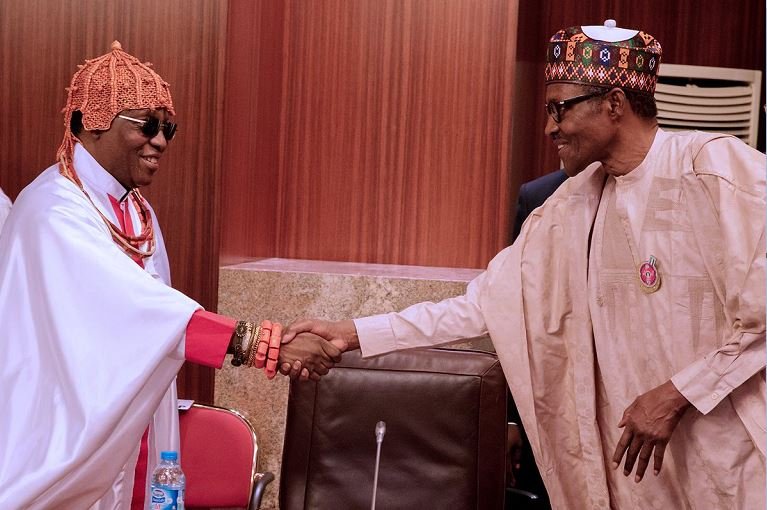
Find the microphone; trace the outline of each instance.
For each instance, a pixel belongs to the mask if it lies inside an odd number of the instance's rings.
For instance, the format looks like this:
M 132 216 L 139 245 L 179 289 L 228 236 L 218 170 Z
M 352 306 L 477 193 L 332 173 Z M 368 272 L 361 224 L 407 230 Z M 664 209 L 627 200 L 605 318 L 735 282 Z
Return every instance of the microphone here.
M 378 421 L 375 427 L 375 432 L 377 447 L 375 465 L 374 473 L 373 490 L 371 510 L 375 510 L 376 502 L 377 488 L 381 446 L 386 430 L 386 425 L 384 421 Z
M 376 424 L 375 431 L 376 441 L 378 444 L 382 443 L 386 430 L 386 426 L 385 422 L 381 421 L 380 421 Z

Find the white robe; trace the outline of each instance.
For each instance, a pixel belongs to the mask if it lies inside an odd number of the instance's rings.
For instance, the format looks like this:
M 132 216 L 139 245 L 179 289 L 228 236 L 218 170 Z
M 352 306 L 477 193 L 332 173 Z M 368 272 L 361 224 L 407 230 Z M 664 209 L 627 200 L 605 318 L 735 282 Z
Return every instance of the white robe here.
M 47 169 L 19 195 L 0 237 L 0 322 L 3 336 L 0 345 L 0 407 L 6 411 L 0 423 L 0 509 L 30 508 L 38 509 L 130 508 L 135 464 L 141 435 L 150 424 L 148 470 L 152 470 L 161 449 L 178 449 L 178 421 L 175 397 L 175 377 L 184 360 L 185 329 L 190 318 L 200 305 L 169 286 L 168 262 L 158 224 L 154 219 L 157 250 L 142 269 L 114 243 L 106 226 L 82 192 L 60 174 L 56 165 Z M 78 143 L 73 163 L 88 192 L 103 214 L 119 225 L 106 193 L 119 198 L 125 190 Z

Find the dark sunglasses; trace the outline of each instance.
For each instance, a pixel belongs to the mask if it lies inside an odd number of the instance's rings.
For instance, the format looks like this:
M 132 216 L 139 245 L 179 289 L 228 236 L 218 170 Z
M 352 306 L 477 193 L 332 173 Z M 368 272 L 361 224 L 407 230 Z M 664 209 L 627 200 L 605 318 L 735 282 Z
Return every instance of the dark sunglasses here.
M 560 123 L 564 112 L 567 108 L 579 103 L 595 97 L 607 94 L 612 89 L 604 89 L 591 93 L 577 96 L 567 99 L 559 101 L 551 101 L 545 104 L 546 111 L 556 123 Z
M 150 117 L 147 119 L 138 119 L 123 115 L 117 115 L 117 117 L 139 124 L 142 133 L 150 139 L 154 138 L 162 130 L 164 136 L 167 141 L 172 140 L 176 133 L 178 125 L 170 122 L 161 122 L 157 117 Z

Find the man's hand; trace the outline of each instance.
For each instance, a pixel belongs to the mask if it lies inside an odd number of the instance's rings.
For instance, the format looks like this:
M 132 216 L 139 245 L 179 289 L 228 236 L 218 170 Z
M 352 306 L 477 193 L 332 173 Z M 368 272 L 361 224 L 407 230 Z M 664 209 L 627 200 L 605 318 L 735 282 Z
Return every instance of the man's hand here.
M 638 397 L 625 411 L 618 427 L 625 428 L 613 456 L 613 469 L 618 467 L 624 454 L 626 458 L 623 475 L 629 476 L 638 457 L 635 482 L 639 482 L 643 477 L 651 456 L 654 460 L 654 473 L 656 477 L 660 471 L 666 446 L 675 428 L 690 404 L 674 386 L 670 380 L 663 384 Z
M 286 344 L 283 340 L 279 355 L 279 364 L 290 366 L 294 363 L 298 363 L 306 373 L 305 379 L 310 378 L 316 381 L 322 376 L 327 374 L 334 365 L 341 360 L 341 351 L 336 347 L 322 338 L 311 334 L 305 334 Z
M 358 348 L 359 344 L 356 328 L 352 320 L 337 321 L 333 322 L 316 319 L 305 319 L 294 322 L 286 329 L 282 337 L 283 347 L 306 336 L 320 336 L 341 353 Z M 281 373 L 288 376 L 292 379 L 299 377 L 303 380 L 310 378 L 317 380 L 304 365 L 301 360 L 297 359 L 292 363 L 281 363 L 280 368 Z

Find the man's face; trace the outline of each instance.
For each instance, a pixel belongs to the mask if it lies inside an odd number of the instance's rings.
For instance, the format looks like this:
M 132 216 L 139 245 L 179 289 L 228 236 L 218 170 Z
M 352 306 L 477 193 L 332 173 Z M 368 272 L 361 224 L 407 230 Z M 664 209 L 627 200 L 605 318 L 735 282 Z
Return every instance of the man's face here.
M 168 143 L 161 129 L 153 138 L 146 135 L 142 130 L 142 123 L 129 120 L 119 117 L 123 116 L 142 121 L 154 117 L 163 122 L 169 121 L 169 114 L 164 110 L 126 110 L 121 112 L 113 120 L 109 130 L 101 132 L 99 137 L 95 144 L 96 153 L 92 156 L 127 189 L 149 185 L 159 168 L 159 161 Z
M 593 162 L 603 160 L 607 155 L 614 128 L 607 113 L 604 94 L 560 108 L 560 122 L 556 122 L 548 115 L 544 134 L 550 136 L 557 149 L 559 157 L 562 161 L 567 175 L 573 176 L 579 173 Z M 546 103 L 566 100 L 589 93 L 590 89 L 581 85 L 565 83 L 553 83 L 546 86 Z

